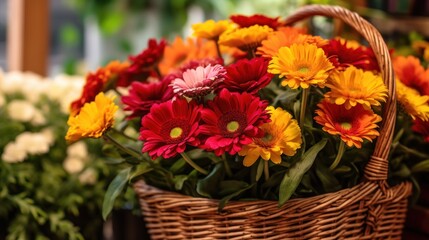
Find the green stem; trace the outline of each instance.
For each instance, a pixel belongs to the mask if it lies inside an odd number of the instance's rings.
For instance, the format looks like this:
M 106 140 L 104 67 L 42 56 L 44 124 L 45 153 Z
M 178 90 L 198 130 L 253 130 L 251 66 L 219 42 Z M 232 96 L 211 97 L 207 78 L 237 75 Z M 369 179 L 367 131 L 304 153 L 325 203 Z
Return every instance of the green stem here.
M 129 140 L 136 141 L 138 141 L 138 139 L 134 138 L 130 136 L 129 136 L 122 131 L 119 130 L 115 128 L 111 128 L 110 130 L 115 133 L 120 135 Z
M 340 139 L 340 143 L 337 155 L 334 161 L 331 165 L 329 169 L 332 170 L 334 170 L 336 168 L 340 161 L 345 151 L 345 142 L 341 140 Z
M 265 179 L 267 182 L 270 177 L 269 168 L 269 162 L 265 160 L 260 159 L 262 160 L 260 161 L 264 161 L 264 173 Z
M 140 153 L 128 148 L 127 148 L 124 146 L 111 136 L 110 132 L 105 132 L 107 133 L 103 135 L 105 139 L 117 147 L 124 152 L 132 156 L 137 158 L 138 159 L 143 159 L 141 154 Z
M 302 130 L 305 119 L 306 108 L 309 92 L 310 88 L 303 88 L 302 91 L 301 100 L 300 111 L 299 124 Z
M 181 152 L 183 153 L 180 153 L 184 160 L 196 170 L 201 173 L 205 175 L 208 175 L 208 171 L 207 171 L 199 166 L 194 162 L 192 160 L 185 152 Z
M 399 142 L 398 147 L 406 153 L 413 155 L 417 157 L 422 158 L 424 159 L 429 158 L 429 155 L 419 152 L 404 145 L 400 143 Z
M 223 160 L 226 172 L 228 176 L 228 177 L 232 177 L 232 175 L 233 175 L 230 167 L 226 157 L 224 153 L 222 156 L 222 160 Z
M 218 56 L 220 59 L 223 59 L 220 49 L 219 43 L 218 42 L 218 38 L 216 38 L 212 40 L 215 42 L 215 43 Z

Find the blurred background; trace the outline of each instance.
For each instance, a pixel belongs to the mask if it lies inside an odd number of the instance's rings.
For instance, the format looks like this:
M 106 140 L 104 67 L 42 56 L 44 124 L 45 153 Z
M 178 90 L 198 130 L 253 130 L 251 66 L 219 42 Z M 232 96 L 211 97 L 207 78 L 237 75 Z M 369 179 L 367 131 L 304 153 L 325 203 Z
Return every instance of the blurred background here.
M 185 37 L 191 34 L 191 24 L 210 19 L 219 20 L 228 18 L 230 14 L 240 14 L 249 15 L 257 13 L 273 17 L 284 17 L 305 4 L 327 4 L 343 6 L 359 13 L 378 28 L 391 48 L 395 48 L 396 53 L 406 53 L 412 50 L 410 43 L 415 40 L 429 38 L 429 0 L 423 0 L 262 0 L 55 0 L 0 0 L 0 69 L 7 71 L 30 71 L 45 76 L 51 77 L 63 74 L 84 76 L 88 71 L 92 71 L 113 59 L 125 60 L 130 54 L 134 55 L 145 49 L 149 38 L 164 38 L 171 40 L 178 35 Z M 142 218 L 129 215 L 129 211 L 115 211 L 112 219 L 104 224 L 104 239 L 114 239 L 112 230 L 116 230 L 117 239 L 143 239 L 137 233 L 142 231 Z M 337 35 L 360 40 L 358 35 L 340 22 L 320 17 L 314 17 L 309 24 L 316 33 L 325 37 Z M 429 239 L 429 224 L 421 223 L 418 230 L 409 231 L 410 239 L 420 239 L 416 232 L 424 233 L 424 239 Z M 418 222 L 425 218 L 429 222 L 429 209 L 426 214 L 410 221 Z M 426 203 L 429 207 L 429 195 L 426 190 Z M 105 181 L 109 182 L 111 175 L 107 174 Z M 2 236 L 2 226 L 0 226 L 0 240 Z M 86 216 L 90 219 L 98 217 Z M 101 222 L 101 215 L 97 218 Z
M 133 0 L 39 0 L 35 1 L 19 0 L 0 0 L 0 66 L 4 69 L 22 69 L 15 56 L 15 61 L 7 60 L 13 52 L 29 55 L 28 44 L 33 48 L 44 48 L 41 44 L 47 43 L 46 50 L 40 50 L 38 54 L 46 53 L 48 57 L 44 69 L 35 71 L 43 74 L 52 75 L 62 72 L 71 74 L 82 73 L 96 68 L 111 59 L 125 59 L 128 54 L 134 54 L 146 47 L 147 39 L 153 37 L 158 38 L 162 36 L 169 39 L 176 35 L 188 36 L 190 32 L 190 24 L 210 18 L 217 20 L 226 18 L 232 13 L 248 14 L 261 13 L 270 16 L 286 16 L 301 5 L 315 3 L 340 5 L 357 11 L 375 24 L 386 37 L 396 36 L 400 33 L 408 34 L 414 31 L 426 37 L 429 35 L 427 16 L 429 12 L 429 1 L 423 0 L 374 0 L 370 1 L 360 0 L 347 1 L 335 0 L 267 0 L 263 1 L 249 0 Z M 14 31 L 18 27 L 25 29 L 24 35 L 35 34 L 38 39 L 42 33 L 46 33 L 41 40 L 37 40 L 32 36 L 24 36 L 22 40 L 17 40 L 19 34 Z M 330 32 L 330 24 L 319 21 L 317 26 L 321 31 Z M 17 15 L 29 20 L 17 20 Z M 28 27 L 33 30 L 29 34 Z M 31 61 L 41 61 L 41 59 Z

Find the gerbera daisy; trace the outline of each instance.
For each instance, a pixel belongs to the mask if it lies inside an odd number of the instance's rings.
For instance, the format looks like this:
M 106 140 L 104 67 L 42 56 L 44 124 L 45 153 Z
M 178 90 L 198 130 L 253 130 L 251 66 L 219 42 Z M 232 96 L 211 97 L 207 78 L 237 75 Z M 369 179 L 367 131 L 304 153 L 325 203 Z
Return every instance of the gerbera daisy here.
M 226 20 L 215 21 L 210 19 L 202 23 L 193 24 L 192 26 L 193 32 L 194 30 L 193 35 L 197 37 L 213 40 L 218 38 L 222 33 L 229 29 L 233 28 L 234 26 L 230 21 Z
M 270 105 L 267 109 L 271 116 L 271 122 L 264 124 L 260 127 L 264 133 L 264 136 L 259 138 L 253 138 L 253 142 L 247 145 L 244 145 L 242 149 L 239 153 L 240 156 L 245 156 L 243 163 L 244 166 L 248 167 L 254 164 L 259 157 L 267 161 L 269 160 L 278 165 L 281 161 L 281 155 L 293 156 L 296 152 L 296 150 L 300 148 L 302 143 L 301 135 L 301 131 L 296 120 L 292 119 L 292 115 L 286 111 L 280 108 L 275 108 Z
M 423 121 L 420 119 L 415 119 L 413 122 L 412 129 L 413 131 L 418 133 L 421 134 L 424 140 L 424 141 L 429 143 L 429 121 Z
M 202 109 L 202 119 L 205 123 L 201 125 L 201 133 L 208 136 L 202 148 L 212 151 L 218 156 L 226 152 L 231 154 L 235 154 L 240 151 L 243 145 L 251 144 L 253 137 L 261 137 L 263 133 L 259 127 L 262 124 L 269 121 L 269 115 L 265 109 L 269 103 L 262 101 L 259 98 L 247 93 L 232 93 L 224 88 L 213 100 L 208 102 L 208 108 Z
M 268 67 L 268 72 L 275 74 L 279 74 L 281 78 L 285 78 L 281 81 L 282 86 L 288 86 L 291 88 L 295 89 L 299 87 L 306 88 L 313 84 L 323 86 L 327 79 L 330 71 L 334 68 L 325 55 L 322 49 L 314 45 L 305 43 L 307 44 L 294 44 L 290 47 L 284 47 L 280 48 L 278 53 L 271 60 Z
M 86 81 L 80 98 L 72 102 L 70 107 L 71 109 L 71 115 L 75 115 L 78 114 L 83 105 L 86 103 L 94 101 L 97 94 L 103 91 L 106 91 L 115 86 L 115 81 L 118 81 L 119 76 L 123 74 L 129 66 L 128 62 L 113 61 L 108 63 L 105 67 L 97 69 L 97 71 L 93 73 L 88 73 L 86 76 Z
M 276 18 L 271 18 L 264 15 L 259 14 L 255 14 L 250 16 L 238 15 L 234 15 L 230 16 L 230 18 L 233 22 L 237 24 L 242 28 L 251 27 L 249 26 L 258 25 L 263 26 L 265 25 L 273 29 L 275 29 L 283 24 L 280 22 L 278 17 Z
M 268 34 L 274 30 L 266 25 L 262 26 L 258 25 L 254 25 L 249 27 L 244 28 L 240 28 L 229 30 L 223 33 L 219 38 L 219 44 L 231 47 L 236 47 L 246 52 L 253 51 L 259 46 L 263 40 L 267 38 Z
M 159 62 L 159 69 L 162 75 L 166 75 L 172 72 L 178 68 L 192 60 L 195 60 L 211 58 L 217 58 L 218 56 L 216 48 L 216 44 L 212 41 L 208 41 L 200 38 L 195 39 L 191 38 L 188 38 L 184 41 L 181 37 L 176 37 L 174 41 L 170 44 L 166 46 L 163 59 Z
M 142 125 L 139 139 L 145 141 L 141 152 L 147 152 L 154 159 L 161 156 L 164 158 L 170 158 L 175 156 L 180 153 L 183 153 L 188 145 L 197 146 L 201 143 L 198 138 L 201 107 L 197 105 L 194 101 L 188 102 L 186 99 L 180 98 L 176 100 L 153 105 L 149 113 L 142 118 Z
M 251 60 L 245 59 L 240 60 L 233 64 L 229 65 L 226 69 L 227 73 L 224 81 L 220 83 L 218 90 L 219 89 L 225 88 L 232 92 L 247 92 L 251 94 L 257 94 L 258 91 L 266 86 L 270 83 L 272 76 L 271 74 L 267 72 L 268 60 L 263 58 L 252 58 Z
M 405 56 L 399 56 L 393 59 L 393 66 L 396 77 L 403 83 L 407 86 L 417 91 L 422 95 L 429 95 L 429 79 L 425 72 L 424 68 L 421 64 L 419 59 L 413 56 L 403 57 Z
M 419 118 L 425 121 L 429 121 L 429 96 L 423 95 L 423 96 L 416 90 L 408 87 L 400 81 L 396 79 L 396 92 L 398 101 L 406 112 L 414 119 Z
M 224 80 L 226 72 L 224 67 L 218 64 L 213 66 L 209 65 L 205 67 L 200 66 L 195 69 L 190 69 L 184 72 L 182 78 L 176 78 L 170 85 L 172 86 L 174 93 L 185 96 L 190 98 L 204 96 L 216 89 L 219 83 Z
M 270 58 L 276 54 L 281 47 L 289 47 L 293 44 L 301 44 L 306 43 L 313 44 L 319 47 L 326 45 L 328 41 L 321 38 L 322 37 L 304 34 L 300 29 L 289 27 L 281 27 L 278 31 L 274 32 L 267 37 L 267 39 L 262 41 L 261 46 L 257 50 L 257 54 L 267 58 Z
M 322 47 L 326 55 L 335 67 L 335 68 L 339 70 L 343 70 L 349 66 L 353 65 L 358 68 L 367 69 L 370 60 L 364 47 L 363 46 L 355 48 L 348 47 L 348 42 L 345 40 L 331 39 L 328 44 Z
M 130 85 L 134 81 L 145 81 L 152 73 L 156 71 L 157 65 L 162 58 L 166 44 L 166 41 L 163 39 L 157 43 L 156 39 L 149 39 L 147 48 L 137 55 L 129 57 L 131 64 L 127 70 L 121 77 L 116 86 L 125 87 Z
M 141 117 L 145 115 L 149 112 L 153 104 L 165 102 L 173 98 L 174 94 L 172 89 L 169 85 L 171 81 L 165 80 L 163 81 L 150 83 L 138 82 L 133 82 L 130 87 L 128 95 L 122 97 L 121 99 L 124 105 L 124 111 L 131 111 L 131 115 L 127 118 Z
M 370 110 L 365 109 L 362 105 L 358 105 L 350 109 L 346 109 L 343 105 L 332 104 L 325 100 L 317 105 L 319 108 L 316 112 L 317 116 L 314 118 L 317 123 L 323 126 L 322 129 L 332 135 L 339 135 L 342 140 L 350 147 L 354 145 L 355 147 L 360 148 L 364 138 L 370 141 L 380 135 L 376 128 L 378 127 L 377 123 L 381 121 L 381 117 Z
M 344 104 L 346 109 L 350 109 L 358 104 L 363 104 L 368 110 L 372 105 L 377 106 L 381 105 L 380 102 L 385 102 L 387 95 L 387 88 L 384 84 L 381 76 L 375 75 L 371 72 L 358 69 L 353 66 L 349 66 L 345 71 L 332 73 L 326 84 L 332 91 L 325 93 L 325 97 L 333 103 L 340 105 Z
M 74 116 L 70 115 L 67 123 L 69 126 L 69 128 L 65 138 L 69 142 L 74 142 L 82 138 L 98 138 L 102 136 L 114 123 L 114 115 L 118 108 L 114 103 L 112 98 L 105 96 L 103 92 L 100 92 L 95 98 L 94 102 L 87 103 L 83 106 L 78 115 Z

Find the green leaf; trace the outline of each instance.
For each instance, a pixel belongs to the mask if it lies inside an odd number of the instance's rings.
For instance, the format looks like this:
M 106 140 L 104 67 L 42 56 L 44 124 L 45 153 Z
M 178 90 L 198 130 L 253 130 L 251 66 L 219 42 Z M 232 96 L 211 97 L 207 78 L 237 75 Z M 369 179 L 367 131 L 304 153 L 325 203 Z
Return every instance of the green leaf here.
M 322 184 L 325 193 L 326 192 L 333 192 L 339 190 L 341 187 L 341 185 L 337 179 L 329 169 L 328 167 L 321 163 L 319 164 L 316 163 L 315 166 L 316 174 Z
M 175 174 L 176 173 L 182 170 L 183 170 L 183 169 L 187 164 L 183 158 L 181 158 L 176 161 L 175 162 L 170 168 L 169 170 L 173 173 Z
M 429 159 L 422 161 L 418 163 L 413 166 L 412 165 L 411 172 L 415 173 L 418 172 L 428 172 L 429 170 Z
M 174 175 L 173 181 L 175 185 L 175 190 L 180 191 L 183 187 L 184 182 L 190 177 L 187 175 L 176 175 L 175 177 Z
M 223 179 L 225 173 L 223 163 L 217 163 L 214 168 L 205 178 L 198 181 L 197 186 L 197 192 L 201 195 L 212 199 L 212 195 L 216 193 L 217 191 L 218 185 L 222 178 Z
M 261 157 L 259 160 L 257 169 L 256 174 L 256 180 L 255 178 L 256 182 L 261 178 L 259 177 L 261 177 L 264 170 L 264 163 L 265 159 L 264 161 Z
M 150 164 L 146 162 L 143 162 L 141 163 L 135 167 L 135 168 L 132 172 L 129 178 L 131 180 L 144 174 L 153 170 L 152 166 L 151 168 L 150 165 Z
M 218 211 L 221 211 L 229 201 L 230 200 L 235 197 L 238 196 L 254 186 L 254 184 L 251 184 L 246 187 L 239 190 L 238 191 L 226 196 L 219 201 Z
M 309 170 L 313 163 L 318 153 L 323 149 L 327 142 L 327 139 L 323 139 L 306 151 L 302 159 L 296 163 L 286 172 L 280 185 L 279 194 L 279 206 L 282 206 L 292 195 L 295 191 L 299 184 L 304 174 Z
M 235 180 L 224 180 L 226 181 L 221 181 L 219 185 L 219 195 L 222 196 L 228 195 L 241 190 L 242 189 L 248 187 L 249 184 L 247 182 Z
M 119 172 L 119 173 L 113 180 L 108 187 L 103 201 L 102 212 L 102 216 L 104 220 L 106 220 L 108 215 L 109 215 L 113 207 L 115 200 L 126 185 L 128 181 L 130 174 L 131 168 L 127 168 L 123 170 Z

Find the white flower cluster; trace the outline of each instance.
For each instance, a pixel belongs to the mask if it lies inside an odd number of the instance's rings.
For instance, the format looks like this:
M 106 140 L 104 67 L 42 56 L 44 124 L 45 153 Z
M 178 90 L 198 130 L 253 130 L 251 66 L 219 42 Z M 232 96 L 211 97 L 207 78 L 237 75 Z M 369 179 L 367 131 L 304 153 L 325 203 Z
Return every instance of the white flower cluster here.
M 17 110 L 10 110 L 13 111 L 18 111 L 11 118 L 21 121 L 20 119 L 27 119 L 32 115 L 28 112 L 34 111 L 27 105 L 37 103 L 43 95 L 47 96 L 50 100 L 59 102 L 61 106 L 61 110 L 65 113 L 69 113 L 69 107 L 72 101 L 79 98 L 85 81 L 83 77 L 75 76 L 59 75 L 53 78 L 44 78 L 32 73 L 13 72 L 3 73 L 0 68 L 0 107 L 5 104 L 5 99 L 4 95 L 9 94 L 22 93 L 26 99 L 25 103 L 20 101 L 16 106 L 21 109 Z
M 93 168 L 89 167 L 85 169 L 85 164 L 88 162 L 89 158 L 87 147 L 87 145 L 82 142 L 77 142 L 67 147 L 67 156 L 64 162 L 63 161 L 63 166 L 66 171 L 71 174 L 79 174 L 78 177 L 79 181 L 84 184 L 94 184 L 97 179 L 97 173 Z
M 28 155 L 36 155 L 43 154 L 49 151 L 50 146 L 54 143 L 54 135 L 51 128 L 46 128 L 37 133 L 25 132 L 21 134 L 16 137 L 15 141 L 8 143 L 5 147 L 1 157 L 5 162 L 12 163 L 21 162 L 25 160 Z

